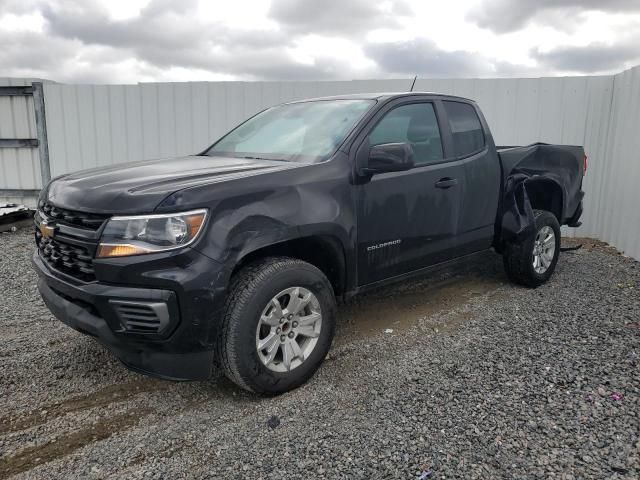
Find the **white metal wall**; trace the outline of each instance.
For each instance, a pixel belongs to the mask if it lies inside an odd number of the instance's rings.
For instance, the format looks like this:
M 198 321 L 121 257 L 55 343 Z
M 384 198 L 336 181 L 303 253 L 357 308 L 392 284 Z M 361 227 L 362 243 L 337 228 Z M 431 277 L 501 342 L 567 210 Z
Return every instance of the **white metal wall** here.
M 0 189 L 41 189 L 41 181 L 38 148 L 0 148 Z M 0 138 L 37 138 L 33 100 L 33 96 L 16 96 L 4 97 L 0 96 Z M 32 79 L 0 78 L 0 86 L 16 86 L 31 85 Z M 23 197 L 0 197 L 0 203 L 7 202 L 26 202 Z M 27 203 L 33 203 L 31 198 L 27 198 Z
M 135 160 L 193 153 L 203 149 L 219 136 L 249 116 L 268 106 L 289 100 L 344 93 L 395 91 L 407 90 L 411 79 L 329 82 L 208 82 L 125 85 L 45 85 L 45 93 L 50 154 L 53 175 L 85 168 Z M 592 153 L 603 140 L 599 134 L 609 118 L 613 76 L 527 79 L 506 79 L 418 80 L 415 89 L 460 95 L 477 100 L 489 122 L 497 142 L 501 144 L 525 144 L 537 141 L 584 144 Z
M 302 82 L 231 82 L 154 83 L 134 85 L 66 85 L 49 83 L 44 85 L 50 157 L 52 176 L 81 169 L 142 159 L 164 157 L 198 152 L 240 121 L 268 106 L 289 100 L 345 93 L 394 91 L 406 91 L 412 79 Z M 640 167 L 637 156 L 640 138 L 640 67 L 614 76 L 568 77 L 522 79 L 417 79 L 415 90 L 455 94 L 475 99 L 485 114 L 498 144 L 508 145 L 527 144 L 537 141 L 584 145 L 590 157 L 590 167 L 583 186 L 586 191 L 584 225 L 575 232 L 566 229 L 569 235 L 593 236 L 610 242 L 630 255 L 640 258 L 640 247 L 635 240 L 640 232 L 640 195 L 634 184 L 640 179 Z M 20 172 L 14 159 L 8 168 L 12 177 L 3 177 L 0 188 L 38 188 L 39 177 L 37 151 L 18 153 L 36 156 L 29 162 L 21 162 Z M 25 111 L 30 130 L 35 128 L 31 107 Z M 0 104 L 0 118 L 16 110 Z
M 590 229 L 594 236 L 615 246 L 629 256 L 640 259 L 640 66 L 613 76 L 614 86 L 611 118 L 606 136 L 604 154 L 599 168 L 592 173 L 599 175 L 591 190 L 596 198 L 590 205 L 594 211 L 592 215 L 594 220 Z
M 389 80 L 366 82 L 349 81 L 339 82 L 220 82 L 156 83 L 133 85 L 44 85 L 50 157 L 53 176 L 80 169 L 142 159 L 197 153 L 205 148 L 225 132 L 256 112 L 269 106 L 289 100 L 343 93 L 406 89 L 410 82 Z

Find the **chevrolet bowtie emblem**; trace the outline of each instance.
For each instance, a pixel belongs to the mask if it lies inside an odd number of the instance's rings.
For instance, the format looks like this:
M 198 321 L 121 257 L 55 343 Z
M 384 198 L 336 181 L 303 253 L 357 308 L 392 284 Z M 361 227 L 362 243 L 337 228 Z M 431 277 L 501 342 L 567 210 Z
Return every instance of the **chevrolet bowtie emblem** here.
M 55 225 L 51 225 L 46 222 L 47 221 L 42 221 L 39 226 L 39 229 L 43 238 L 50 238 L 54 236 L 55 230 L 56 229 Z

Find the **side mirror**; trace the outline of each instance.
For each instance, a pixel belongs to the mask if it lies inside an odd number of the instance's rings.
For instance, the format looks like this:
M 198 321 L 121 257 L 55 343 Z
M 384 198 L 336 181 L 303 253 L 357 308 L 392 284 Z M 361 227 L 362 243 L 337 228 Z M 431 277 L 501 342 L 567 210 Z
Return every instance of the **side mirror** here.
M 369 175 L 388 172 L 405 171 L 413 168 L 414 164 L 412 147 L 407 143 L 389 143 L 374 146 L 370 148 L 367 165 L 363 169 L 363 173 Z

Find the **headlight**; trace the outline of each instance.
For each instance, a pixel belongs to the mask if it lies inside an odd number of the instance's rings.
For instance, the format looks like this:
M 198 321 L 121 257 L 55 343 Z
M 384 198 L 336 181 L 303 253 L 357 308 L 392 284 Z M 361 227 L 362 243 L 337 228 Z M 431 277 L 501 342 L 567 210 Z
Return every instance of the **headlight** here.
M 112 217 L 108 222 L 102 234 L 97 254 L 97 258 L 114 257 L 152 253 L 180 248 L 191 244 L 197 237 L 203 227 L 207 211 L 203 209 L 174 214 L 167 214 L 132 216 Z

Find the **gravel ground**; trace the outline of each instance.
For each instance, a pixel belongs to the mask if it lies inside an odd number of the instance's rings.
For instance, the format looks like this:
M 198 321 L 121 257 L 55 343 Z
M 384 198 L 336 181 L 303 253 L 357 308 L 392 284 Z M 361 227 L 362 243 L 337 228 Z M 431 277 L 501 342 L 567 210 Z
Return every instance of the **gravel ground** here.
M 336 343 L 318 374 L 302 388 L 276 398 L 260 398 L 240 391 L 222 377 L 209 382 L 171 383 L 130 373 L 94 340 L 75 332 L 54 320 L 39 298 L 29 260 L 32 249 L 30 231 L 0 234 L 0 395 L 0 478 L 14 475 L 18 478 L 389 478 L 498 478 L 521 479 L 546 478 L 640 478 L 640 264 L 592 241 L 580 251 L 563 253 L 557 272 L 548 284 L 533 291 L 508 285 L 498 256 L 487 255 L 472 265 L 369 294 L 341 308 Z

